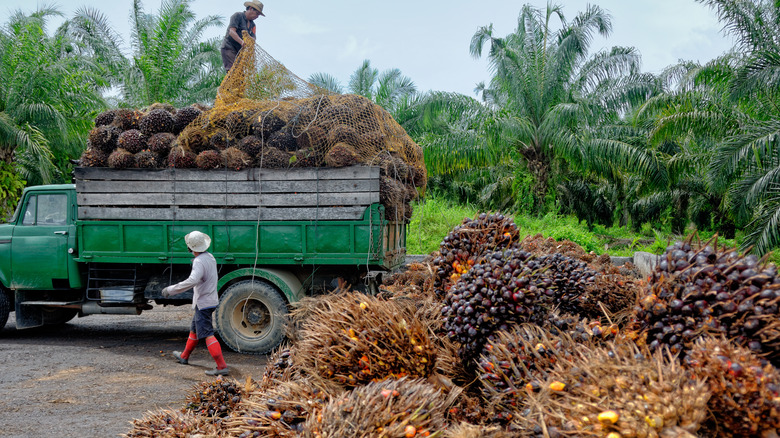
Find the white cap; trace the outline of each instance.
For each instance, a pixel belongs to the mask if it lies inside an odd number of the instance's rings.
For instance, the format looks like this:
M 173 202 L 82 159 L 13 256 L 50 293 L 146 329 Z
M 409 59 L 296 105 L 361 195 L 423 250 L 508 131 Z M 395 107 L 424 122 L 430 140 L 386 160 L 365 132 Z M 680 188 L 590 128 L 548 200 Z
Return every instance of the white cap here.
M 187 246 L 191 251 L 196 252 L 202 253 L 207 251 L 211 243 L 211 240 L 209 236 L 199 231 L 193 231 L 185 236 L 185 242 Z

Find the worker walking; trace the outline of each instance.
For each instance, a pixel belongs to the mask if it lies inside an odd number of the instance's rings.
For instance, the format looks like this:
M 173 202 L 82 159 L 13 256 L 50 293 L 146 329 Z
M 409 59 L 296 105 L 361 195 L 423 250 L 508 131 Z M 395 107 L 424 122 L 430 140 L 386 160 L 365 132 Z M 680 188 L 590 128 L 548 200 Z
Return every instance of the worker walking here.
M 193 302 L 192 306 L 195 311 L 192 321 L 189 336 L 183 352 L 173 351 L 173 356 L 182 364 L 188 364 L 188 358 L 201 339 L 205 339 L 207 348 L 216 363 L 216 368 L 212 370 L 207 370 L 205 374 L 215 376 L 220 375 L 224 376 L 228 375 L 229 371 L 223 357 L 222 351 L 214 332 L 212 318 L 218 303 L 217 283 L 218 277 L 216 261 L 213 255 L 207 252 L 211 242 L 210 236 L 198 231 L 193 231 L 185 236 L 185 243 L 194 256 L 191 273 L 187 279 L 179 283 L 167 287 L 162 290 L 162 296 L 166 298 L 193 288 Z
M 262 11 L 264 6 L 260 1 L 254 0 L 243 3 L 247 10 L 241 12 L 237 12 L 231 16 L 227 31 L 220 49 L 224 67 L 226 72 L 230 70 L 234 63 L 238 52 L 245 45 L 242 36 L 245 30 L 252 39 L 256 38 L 256 27 L 253 21 L 259 16 L 265 16 Z

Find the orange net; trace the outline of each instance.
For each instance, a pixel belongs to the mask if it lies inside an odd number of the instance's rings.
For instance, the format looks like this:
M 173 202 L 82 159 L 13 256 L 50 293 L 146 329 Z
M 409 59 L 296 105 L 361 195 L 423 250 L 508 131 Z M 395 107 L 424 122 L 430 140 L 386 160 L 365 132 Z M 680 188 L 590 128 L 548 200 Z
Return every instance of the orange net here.
M 381 168 L 381 197 L 389 219 L 408 220 L 411 215 L 410 201 L 417 197 L 418 191 L 425 189 L 426 175 L 422 150 L 388 112 L 368 99 L 357 95 L 336 95 L 305 81 L 291 72 L 256 44 L 253 39 L 245 36 L 245 46 L 239 53 L 233 66 L 220 85 L 213 108 L 203 112 L 179 134 L 172 151 L 182 156 L 191 153 L 197 156 L 196 166 L 217 168 L 217 150 L 222 164 L 230 168 L 258 167 L 269 168 L 310 167 L 340 167 L 358 164 L 375 165 Z

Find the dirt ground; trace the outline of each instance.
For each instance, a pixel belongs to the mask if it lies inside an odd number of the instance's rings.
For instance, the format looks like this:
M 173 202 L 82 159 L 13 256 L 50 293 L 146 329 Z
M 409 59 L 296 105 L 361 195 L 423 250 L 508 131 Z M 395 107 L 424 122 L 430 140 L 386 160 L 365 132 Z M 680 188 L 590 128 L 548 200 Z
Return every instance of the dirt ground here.
M 204 371 L 215 366 L 202 342 L 196 349 L 188 366 L 178 364 L 171 355 L 171 350 L 181 350 L 185 344 L 192 312 L 189 307 L 156 307 L 138 316 L 116 315 L 94 315 L 75 319 L 62 327 L 16 331 L 13 312 L 8 323 L 0 332 L 0 436 L 9 438 L 47 436 L 90 438 L 115 437 L 130 430 L 130 421 L 141 417 L 149 410 L 160 408 L 181 408 L 191 388 L 200 382 L 215 378 L 204 375 Z M 268 357 L 234 353 L 223 346 L 223 353 L 234 378 L 243 381 L 249 376 L 260 378 Z

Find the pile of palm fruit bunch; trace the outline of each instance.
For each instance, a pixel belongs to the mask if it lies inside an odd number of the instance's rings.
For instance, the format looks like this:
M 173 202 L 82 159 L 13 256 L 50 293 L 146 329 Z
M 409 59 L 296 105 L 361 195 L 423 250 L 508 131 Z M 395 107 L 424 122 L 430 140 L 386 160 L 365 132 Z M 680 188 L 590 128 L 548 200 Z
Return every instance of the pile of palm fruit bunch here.
M 525 324 L 507 331 L 497 332 L 494 342 L 489 342 L 479 360 L 479 379 L 482 385 L 482 393 L 490 404 L 498 408 L 497 415 L 499 421 L 512 419 L 511 411 L 517 411 L 527 391 L 538 392 L 550 369 L 560 360 L 570 360 L 576 343 L 573 339 L 564 335 L 556 336 L 535 325 Z
M 251 392 L 222 424 L 222 436 L 242 438 L 257 437 L 298 437 L 303 430 L 306 420 L 311 416 L 318 416 L 326 404 L 332 398 L 330 394 L 318 388 L 309 379 L 302 378 L 295 380 L 273 380 L 271 385 Z
M 206 108 L 191 106 L 178 109 L 166 104 L 156 104 L 140 110 L 118 109 L 103 112 L 95 118 L 95 126 L 89 134 L 88 146 L 80 160 L 81 167 L 142 168 L 187 168 L 240 170 L 253 167 L 276 169 L 312 167 L 342 167 L 356 165 L 378 166 L 380 170 L 380 201 L 385 207 L 385 218 L 396 221 L 408 221 L 411 217 L 411 203 L 425 187 L 427 176 L 421 149 L 386 111 L 366 98 L 355 95 L 319 95 L 314 97 L 283 101 L 265 101 L 242 99 L 237 103 Z
M 699 434 L 702 436 L 745 437 L 768 436 L 769 432 L 780 427 L 780 373 L 771 365 L 762 360 L 745 348 L 734 344 L 723 338 L 703 337 L 696 342 L 686 359 L 685 364 L 694 376 L 704 381 L 711 394 L 708 404 L 709 415 Z
M 196 386 L 187 400 L 185 411 L 189 411 L 201 415 L 211 417 L 224 417 L 228 415 L 241 400 L 243 391 L 240 385 L 233 379 L 221 379 L 211 382 L 202 382 Z
M 175 151 L 173 157 L 169 160 L 170 151 L 176 148 L 175 137 L 207 108 L 197 105 L 178 108 L 165 104 L 155 104 L 140 110 L 122 108 L 105 111 L 95 118 L 95 127 L 89 132 L 87 147 L 79 161 L 81 167 L 109 167 L 117 169 L 134 168 L 157 168 L 181 164 L 177 158 L 182 154 L 182 149 Z
M 466 272 L 487 252 L 508 248 L 519 239 L 517 226 L 511 219 L 500 214 L 493 214 L 481 213 L 473 220 L 467 217 L 458 225 L 443 239 L 437 256 L 433 262 L 433 271 L 435 275 L 433 281 L 434 292 L 441 298 L 445 297 L 451 287 L 459 280 L 461 275 Z
M 310 379 L 323 385 L 351 388 L 371 382 L 393 378 L 428 378 L 434 371 L 437 358 L 435 345 L 425 324 L 405 307 L 393 301 L 357 293 L 327 295 L 319 299 L 299 328 L 299 338 L 295 346 L 295 357 L 299 367 Z
M 596 274 L 586 264 L 559 254 L 536 257 L 517 248 L 489 252 L 477 263 L 460 277 L 447 293 L 442 311 L 447 321 L 445 328 L 449 336 L 461 344 L 461 355 L 464 361 L 470 361 L 480 354 L 484 345 L 496 331 L 506 330 L 513 325 L 528 322 L 543 326 L 547 323 L 549 312 L 556 306 L 569 306 L 584 292 L 585 286 L 591 282 Z
M 436 253 L 391 278 L 376 297 L 355 293 L 341 283 L 334 293 L 302 299 L 291 313 L 289 344 L 279 348 L 270 358 L 260 381 L 244 386 L 241 400 L 222 417 L 191 409 L 166 419 L 182 428 L 210 427 L 209 437 L 426 437 L 548 437 L 587 436 L 610 438 L 669 437 L 772 437 L 780 424 L 780 375 L 775 368 L 776 354 L 772 334 L 776 326 L 775 293 L 778 289 L 774 268 L 734 252 L 683 242 L 668 249 L 647 284 L 610 269 L 603 260 L 566 241 L 521 237 L 510 218 L 486 214 L 455 227 Z M 679 322 L 691 327 L 695 335 L 680 349 L 668 334 Z M 733 301 L 735 306 L 731 315 L 715 310 Z M 731 294 L 727 301 L 716 299 L 723 290 Z M 700 317 L 697 306 L 709 312 Z
M 707 415 L 707 404 L 710 394 L 703 380 L 693 377 L 685 371 L 677 360 L 661 350 L 650 353 L 629 342 L 622 342 L 591 348 L 581 343 L 569 360 L 560 360 L 552 367 L 547 369 L 547 376 L 537 387 L 529 388 L 515 419 L 526 436 L 540 437 L 587 436 L 612 438 L 665 437 L 694 437 Z
M 309 416 L 302 435 L 306 438 L 347 437 L 363 438 L 376 437 L 430 437 L 441 436 L 447 427 L 447 411 L 454 403 L 459 392 L 453 391 L 446 394 L 425 381 L 404 378 L 373 382 L 344 393 L 324 406 L 321 415 Z
M 671 245 L 662 255 L 648 286 L 641 290 L 634 314 L 636 328 L 640 335 L 640 341 L 646 342 L 652 350 L 667 345 L 674 354 L 678 353 L 683 357 L 702 333 L 723 335 L 768 360 L 776 367 L 780 362 L 780 321 L 778 317 L 778 303 L 780 299 L 780 278 L 774 265 L 762 263 L 753 255 L 741 255 L 736 251 L 726 248 L 720 248 L 709 242 L 695 244 L 690 240 Z
M 171 410 L 157 410 L 159 411 L 148 412 L 142 419 L 136 419 L 131 422 L 132 426 L 130 431 L 122 435 L 124 438 L 188 438 L 196 436 L 219 436 L 220 430 L 210 419 L 190 413 L 183 413 Z

